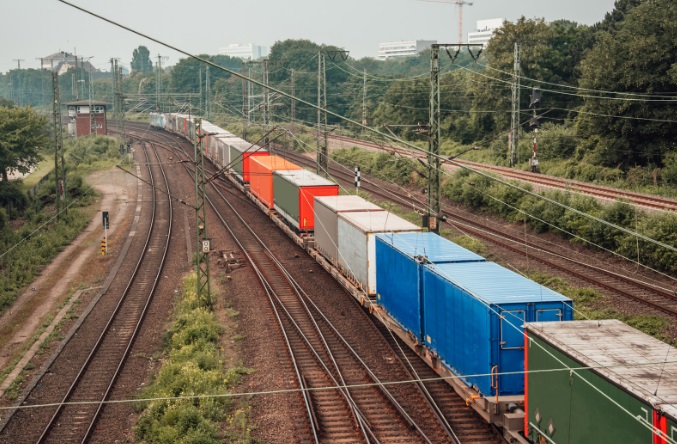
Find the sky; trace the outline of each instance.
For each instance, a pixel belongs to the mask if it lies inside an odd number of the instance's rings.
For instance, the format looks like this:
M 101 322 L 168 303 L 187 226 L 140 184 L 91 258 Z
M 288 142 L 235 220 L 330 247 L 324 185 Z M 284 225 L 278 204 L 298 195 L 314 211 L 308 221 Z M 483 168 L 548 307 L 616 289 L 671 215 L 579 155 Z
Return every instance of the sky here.
M 457 7 L 437 0 L 346 0 L 330 2 L 326 0 L 191 0 L 108 0 L 67 0 L 74 4 L 194 54 L 217 54 L 220 48 L 232 43 L 250 43 L 270 47 L 277 41 L 289 39 L 307 39 L 319 44 L 332 44 L 349 51 L 352 58 L 376 57 L 379 42 L 407 40 L 436 40 L 440 43 L 457 43 L 458 23 Z M 79 56 L 93 57 L 90 61 L 97 69 L 110 70 L 110 58 L 119 58 L 124 66 L 129 67 L 133 50 L 141 45 L 148 47 L 152 58 L 167 57 L 164 66 L 175 64 L 183 55 L 91 16 L 57 0 L 4 0 L 0 31 L 0 73 L 17 67 L 16 59 L 22 59 L 21 68 L 40 68 L 40 58 L 61 51 L 75 53 Z M 588 25 L 598 22 L 613 8 L 614 0 L 473 0 L 472 5 L 463 6 L 463 33 L 475 30 L 477 20 L 499 18 L 514 21 L 523 16 L 527 18 L 543 18 L 547 21 L 565 19 Z

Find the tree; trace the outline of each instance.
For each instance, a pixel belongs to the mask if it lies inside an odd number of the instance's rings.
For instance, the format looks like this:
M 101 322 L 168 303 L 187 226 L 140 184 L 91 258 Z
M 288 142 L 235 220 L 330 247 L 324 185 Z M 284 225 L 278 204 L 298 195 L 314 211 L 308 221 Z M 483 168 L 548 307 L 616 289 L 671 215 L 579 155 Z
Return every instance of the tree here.
M 40 149 L 45 147 L 49 140 L 48 135 L 47 118 L 38 114 L 32 109 L 28 107 L 20 107 L 14 108 L 0 107 L 0 171 L 3 181 L 8 182 L 10 172 L 16 171 L 27 173 L 41 160 Z
M 579 64 L 582 57 L 593 44 L 592 28 L 563 20 L 547 23 L 543 19 L 533 20 L 522 17 L 515 23 L 505 22 L 490 41 L 486 50 L 488 70 L 484 70 L 474 83 L 473 94 L 474 121 L 477 132 L 484 133 L 510 129 L 511 89 L 514 59 L 514 46 L 517 41 L 520 45 L 522 86 L 520 109 L 524 110 L 529 107 L 529 88 L 539 85 L 541 81 L 570 86 L 577 86 L 579 77 Z M 563 95 L 550 93 L 544 101 L 544 106 L 548 108 L 557 108 L 564 111 L 548 111 L 548 118 L 563 119 L 567 117 L 567 110 L 579 105 L 580 99 L 565 88 Z M 548 90 L 561 89 L 547 85 Z M 525 122 L 528 117 L 522 116 L 520 121 Z M 493 110 L 495 114 L 485 114 Z
M 606 166 L 627 168 L 637 165 L 662 165 L 665 154 L 676 149 L 677 129 L 673 122 L 677 118 L 672 101 L 662 101 L 667 94 L 672 98 L 677 87 L 677 68 L 674 61 L 674 55 L 677 51 L 677 8 L 672 0 L 654 0 L 629 7 L 622 20 L 606 31 L 600 31 L 596 36 L 596 43 L 581 63 L 582 76 L 580 86 L 593 91 L 583 91 L 584 105 L 578 119 L 579 131 L 593 136 L 599 141 L 596 145 L 590 144 L 582 148 L 581 154 L 595 154 L 593 161 L 598 161 Z M 613 90 L 616 94 L 604 93 Z
M 150 58 L 150 52 L 146 46 L 140 46 L 133 51 L 133 57 L 131 63 L 131 68 L 133 72 L 149 73 L 153 71 L 153 64 Z

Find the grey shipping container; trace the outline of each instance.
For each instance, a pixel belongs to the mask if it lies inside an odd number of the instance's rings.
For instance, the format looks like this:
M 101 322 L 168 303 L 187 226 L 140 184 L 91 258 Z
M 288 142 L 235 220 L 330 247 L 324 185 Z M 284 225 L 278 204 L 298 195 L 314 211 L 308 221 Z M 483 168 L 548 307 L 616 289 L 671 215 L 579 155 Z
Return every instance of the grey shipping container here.
M 356 195 L 341 195 L 337 196 L 330 196 L 316 197 L 314 206 L 315 228 L 314 234 L 315 248 L 327 259 L 334 265 L 338 265 L 338 214 L 344 212 L 377 211 L 384 211 L 382 208 Z

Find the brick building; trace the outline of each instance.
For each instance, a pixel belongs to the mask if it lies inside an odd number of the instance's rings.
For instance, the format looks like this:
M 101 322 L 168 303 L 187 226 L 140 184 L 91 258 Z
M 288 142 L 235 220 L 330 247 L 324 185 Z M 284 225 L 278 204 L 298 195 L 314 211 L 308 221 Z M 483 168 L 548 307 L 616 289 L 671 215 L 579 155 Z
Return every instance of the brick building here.
M 97 135 L 107 135 L 107 129 L 106 106 L 110 104 L 103 101 L 91 100 L 81 100 L 79 101 L 64 103 L 67 106 L 69 119 L 68 128 L 69 134 L 78 137 L 94 133 Z M 90 110 L 90 104 L 93 112 L 93 119 L 91 119 Z M 95 126 L 95 131 L 92 131 L 92 126 Z

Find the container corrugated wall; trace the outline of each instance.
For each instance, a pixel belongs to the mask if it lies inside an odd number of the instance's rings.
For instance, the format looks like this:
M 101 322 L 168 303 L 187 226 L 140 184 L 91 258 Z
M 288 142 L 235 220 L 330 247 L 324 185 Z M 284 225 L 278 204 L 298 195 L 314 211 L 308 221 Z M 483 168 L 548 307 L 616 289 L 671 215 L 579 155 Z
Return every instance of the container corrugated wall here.
M 318 251 L 334 265 L 338 265 L 338 213 L 356 211 L 384 211 L 382 208 L 356 195 L 345 195 L 341 196 L 321 197 L 315 197 L 314 213 L 315 221 L 315 229 L 314 233 L 315 247 Z
M 675 422 L 677 399 L 677 349 L 668 345 L 617 320 L 577 321 L 563 323 L 541 323 L 527 324 L 528 346 L 525 355 L 528 366 L 526 408 L 530 438 L 539 441 L 539 433 L 556 442 L 595 443 L 668 442 L 652 435 L 649 425 L 673 438 L 677 437 Z
M 399 322 L 401 326 L 412 333 L 419 341 L 423 342 L 423 319 L 422 266 L 429 263 L 475 262 L 486 261 L 482 257 L 434 233 L 424 232 L 420 233 L 409 233 L 377 234 L 376 239 L 376 255 L 377 269 L 376 282 L 377 300 L 395 320 Z
M 250 192 L 256 196 L 260 201 L 270 209 L 274 209 L 274 202 L 273 181 L 272 172 L 276 170 L 287 170 L 302 169 L 300 167 L 287 160 L 277 156 L 255 156 L 249 157 L 250 177 Z
M 520 395 L 524 393 L 524 360 L 523 351 L 524 347 L 523 322 L 573 320 L 573 304 L 570 299 L 500 266 L 490 262 L 455 263 L 426 265 L 423 271 L 423 289 L 424 333 L 426 345 L 440 356 L 453 371 L 462 376 L 467 384 L 475 387 L 484 395 Z M 492 371 L 501 374 L 494 381 L 489 375 Z
M 292 226 L 301 231 L 309 231 L 314 229 L 314 196 L 338 196 L 338 185 L 307 170 L 276 170 L 273 175 L 275 208 Z
M 421 228 L 387 211 L 380 212 L 349 212 L 339 213 L 338 222 L 338 267 L 347 276 L 354 280 L 359 287 L 369 295 L 376 295 L 376 267 L 375 234 L 393 232 L 410 232 L 421 231 Z

